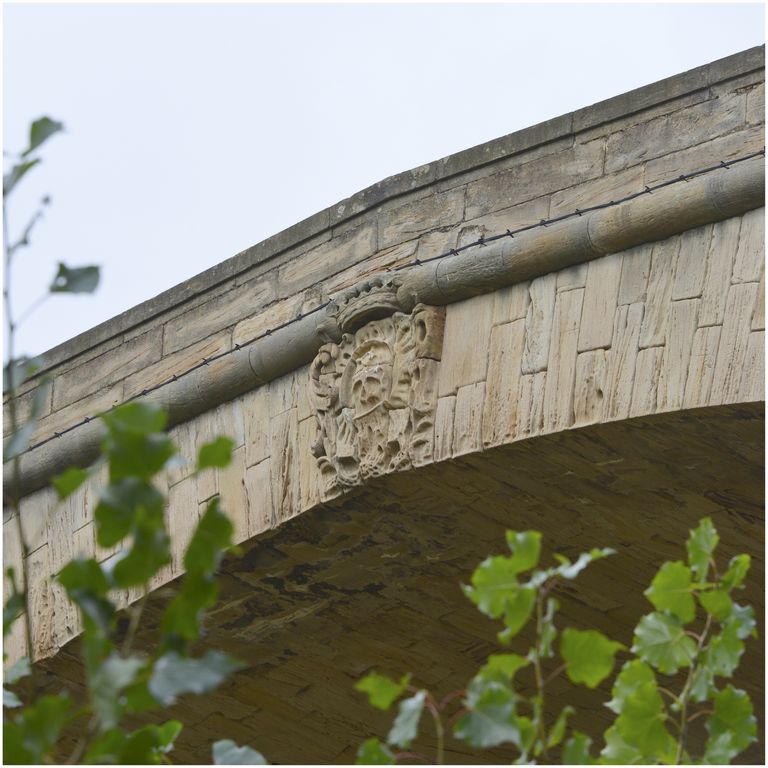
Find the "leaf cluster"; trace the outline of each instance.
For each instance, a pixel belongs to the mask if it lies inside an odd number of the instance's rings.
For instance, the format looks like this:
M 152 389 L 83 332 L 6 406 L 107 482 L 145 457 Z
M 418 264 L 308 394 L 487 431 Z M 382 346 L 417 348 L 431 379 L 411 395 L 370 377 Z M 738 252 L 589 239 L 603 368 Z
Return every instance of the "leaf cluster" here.
M 594 549 L 579 556 L 574 562 L 556 554 L 557 566 L 538 568 L 542 540 L 538 531 L 507 532 L 508 555 L 489 556 L 476 568 L 464 592 L 484 615 L 502 622 L 499 643 L 509 646 L 527 625 L 533 624 L 534 643 L 525 651 L 492 654 L 462 692 L 460 707 L 450 718 L 453 736 L 473 747 L 488 748 L 511 745 L 519 764 L 556 761 L 557 747 L 562 764 L 643 764 L 692 762 L 688 746 L 690 722 L 704 716 L 708 736 L 703 753 L 696 758 L 700 763 L 728 763 L 756 739 L 756 724 L 748 694 L 717 681 L 734 675 L 744 649 L 744 639 L 756 633 L 753 608 L 735 603 L 732 593 L 742 586 L 750 568 L 747 554 L 732 558 L 723 574 L 717 571 L 714 554 L 719 538 L 710 519 L 705 518 L 687 539 L 687 561 L 664 562 L 645 594 L 656 610 L 639 619 L 631 650 L 594 629 L 558 628 L 555 619 L 560 605 L 552 593 L 564 581 L 572 580 L 591 563 L 613 553 L 611 549 Z M 457 698 L 451 694 L 438 704 L 427 690 L 410 687 L 410 674 L 396 681 L 373 671 L 355 685 L 376 708 L 387 709 L 408 690 L 414 694 L 400 701 L 398 714 L 385 742 L 371 737 L 358 750 L 358 764 L 390 764 L 415 754 L 396 751 L 410 746 L 417 735 L 420 713 L 428 706 L 439 720 Z M 592 739 L 568 726 L 574 708 L 567 706 L 552 713 L 546 686 L 563 672 L 572 684 L 595 688 L 612 675 L 617 654 L 628 656 L 612 685 L 612 698 L 605 705 L 616 715 L 603 737 L 604 745 L 598 756 L 592 753 Z M 688 672 L 683 688 L 675 694 L 659 676 L 675 676 L 681 669 Z M 440 762 L 442 724 L 436 724 Z

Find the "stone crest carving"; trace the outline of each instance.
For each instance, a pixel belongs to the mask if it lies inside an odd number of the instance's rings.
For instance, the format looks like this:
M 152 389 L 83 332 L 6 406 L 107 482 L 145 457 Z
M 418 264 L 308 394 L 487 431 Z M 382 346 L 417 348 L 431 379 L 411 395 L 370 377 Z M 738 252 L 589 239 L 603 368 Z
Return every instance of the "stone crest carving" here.
M 410 314 L 396 311 L 395 284 L 391 280 L 379 278 L 373 282 L 365 283 L 337 299 L 332 310 L 343 333 L 339 343 L 327 343 L 320 348 L 310 367 L 310 402 L 317 419 L 319 435 L 312 449 L 322 475 L 323 495 L 327 497 L 372 477 L 426 463 L 431 459 L 434 439 L 434 416 L 437 398 L 437 377 L 444 327 L 444 308 L 417 305 Z

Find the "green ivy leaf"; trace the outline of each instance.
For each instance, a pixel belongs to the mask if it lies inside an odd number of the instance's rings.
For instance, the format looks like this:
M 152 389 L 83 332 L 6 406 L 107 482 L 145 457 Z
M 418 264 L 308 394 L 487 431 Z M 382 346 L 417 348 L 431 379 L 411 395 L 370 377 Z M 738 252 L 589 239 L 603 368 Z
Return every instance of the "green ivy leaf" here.
M 154 486 L 144 480 L 134 477 L 125 477 L 111 483 L 102 490 L 95 512 L 97 540 L 100 546 L 111 547 L 118 543 L 128 535 L 134 526 L 138 510 L 142 510 L 156 521 L 163 521 L 164 497 Z
M 60 122 L 52 119 L 46 116 L 44 116 L 34 121 L 30 126 L 29 145 L 26 150 L 22 153 L 22 157 L 27 156 L 56 133 L 64 130 L 64 125 Z
M 506 540 L 512 556 L 509 560 L 518 573 L 534 568 L 538 563 L 540 555 L 541 541 L 541 533 L 534 531 L 517 532 L 508 530 L 506 533 Z
M 574 765 L 595 764 L 595 760 L 590 755 L 589 750 L 592 742 L 591 738 L 580 732 L 575 732 L 565 743 L 562 750 L 562 756 L 561 761 L 563 765 Z
M 214 765 L 266 765 L 268 763 L 262 754 L 255 750 L 247 746 L 239 746 L 232 740 L 227 739 L 214 742 L 212 752 Z
M 530 664 L 530 660 L 517 654 L 511 653 L 507 654 L 494 654 L 489 656 L 485 664 L 476 675 L 488 681 L 511 682 L 517 672 L 522 668 Z
M 629 765 L 644 764 L 645 760 L 641 751 L 636 748 L 629 745 L 624 741 L 614 724 L 604 733 L 605 746 L 600 754 L 604 764 Z
M 202 694 L 214 689 L 224 681 L 229 674 L 244 667 L 243 663 L 223 653 L 216 651 L 208 651 L 199 659 L 184 658 L 173 652 L 163 655 L 155 662 L 149 684 L 149 689 L 153 697 L 166 706 L 173 704 L 180 695 L 187 693 Z
M 86 621 L 86 630 L 89 622 L 104 636 L 110 633 L 115 610 L 114 606 L 106 597 L 109 588 L 109 584 L 100 564 L 93 559 L 76 559 L 71 561 L 62 569 L 57 578 L 60 583 L 64 586 L 70 598 L 80 609 Z
M 51 293 L 93 293 L 99 285 L 100 271 L 98 266 L 93 265 L 71 268 L 59 261 L 58 270 L 49 288 Z
M 378 709 L 385 711 L 404 693 L 411 679 L 410 672 L 400 679 L 399 683 L 386 676 L 375 672 L 371 672 L 355 684 L 355 689 L 366 694 L 371 705 Z
M 655 683 L 655 676 L 651 667 L 642 661 L 635 659 L 624 664 L 614 683 L 612 690 L 612 699 L 605 705 L 617 714 L 622 714 L 624 701 L 637 687 L 646 683 Z
M 499 618 L 504 614 L 510 594 L 519 590 L 517 576 L 519 572 L 516 565 L 511 558 L 503 556 L 487 557 L 474 571 L 471 578 L 472 587 L 464 586 L 465 593 L 479 609 L 484 614 L 492 618 Z
M 680 561 L 664 563 L 655 576 L 649 588 L 643 593 L 658 611 L 668 611 L 676 616 L 684 623 L 689 623 L 695 618 L 696 608 L 691 588 L 692 571 Z
M 732 758 L 748 747 L 753 742 L 757 740 L 757 725 L 750 698 L 744 691 L 736 689 L 729 685 L 715 696 L 713 713 L 706 722 L 706 727 L 709 733 L 704 758 L 705 762 L 711 764 L 729 764 Z
M 712 674 L 727 677 L 731 677 L 739 665 L 740 659 L 745 649 L 743 641 L 739 637 L 737 624 L 732 623 L 724 626 L 720 633 L 712 637 L 703 654 L 703 664 Z
M 569 705 L 564 707 L 551 730 L 547 742 L 548 749 L 558 745 L 562 740 L 564 736 L 569 716 L 573 714 L 575 710 Z M 575 738 L 575 736 L 570 739 L 571 743 Z
M 526 624 L 532 613 L 536 594 L 533 589 L 525 588 L 520 588 L 507 595 L 506 608 L 504 616 L 504 623 L 506 627 L 498 636 L 501 643 L 506 645 Z
M 387 737 L 388 743 L 403 748 L 407 748 L 416 736 L 420 719 L 424 708 L 426 697 L 426 691 L 421 690 L 411 697 L 400 702 L 398 714 Z
M 220 497 L 214 497 L 208 504 L 205 512 L 199 522 L 185 554 L 184 563 L 187 572 L 196 572 L 213 573 L 218 566 L 225 550 L 229 548 L 232 544 L 233 525 L 227 516 L 220 510 Z
M 5 603 L 3 607 L 3 637 L 7 636 L 13 624 L 25 609 L 25 604 L 23 595 L 16 591 L 15 582 L 13 575 L 13 569 L 9 568 L 7 571 L 14 590 Z
M 162 621 L 162 630 L 165 636 L 164 643 L 164 648 L 184 648 L 186 643 L 193 641 L 199 636 L 200 622 L 205 610 L 215 605 L 218 595 L 218 587 L 212 573 L 203 572 L 187 572 L 181 591 L 177 594 L 168 607 Z
M 16 694 L 3 686 L 3 708 L 16 708 L 22 706 L 22 702 Z
M 723 587 L 729 591 L 742 585 L 748 573 L 751 563 L 751 559 L 749 555 L 745 554 L 734 556 L 729 562 L 729 566 L 722 579 Z
M 674 674 L 681 668 L 688 667 L 696 654 L 696 645 L 693 639 L 685 633 L 679 619 L 673 615 L 655 612 L 642 617 L 635 630 L 634 643 L 631 650 L 664 674 Z
M 689 537 L 686 543 L 689 564 L 697 583 L 706 581 L 710 560 L 720 539 L 710 517 L 705 517 L 700 522 L 697 528 L 690 531 Z
M 667 756 L 674 753 L 676 743 L 664 725 L 665 716 L 663 702 L 655 680 L 640 684 L 623 698 L 621 713 L 615 722 L 618 733 L 627 744 L 638 749 L 649 762 L 665 762 Z
M 142 765 L 151 764 L 160 764 L 166 761 L 165 755 L 172 750 L 174 741 L 182 727 L 180 722 L 171 720 L 161 725 L 149 725 L 131 733 L 127 733 L 117 728 L 109 730 L 91 744 L 85 758 L 85 763 L 124 764 Z
M 114 651 L 105 661 L 96 668 L 90 677 L 90 684 L 93 709 L 100 719 L 103 729 L 107 730 L 117 726 L 120 720 L 123 708 L 121 701 L 121 692 L 132 683 L 139 670 L 143 667 L 145 662 L 141 659 L 135 656 L 123 658 Z
M 87 479 L 90 474 L 85 470 L 74 467 L 71 467 L 52 479 L 52 484 L 56 490 L 60 500 L 64 500 L 80 487 Z
M 227 437 L 218 437 L 213 441 L 205 444 L 199 449 L 197 467 L 198 471 L 208 468 L 225 468 L 231 463 L 234 441 Z
M 723 621 L 731 614 L 733 607 L 731 599 L 727 591 L 723 590 L 709 590 L 711 591 L 700 592 L 698 596 L 701 604 L 705 611 L 719 621 Z
M 705 661 L 695 669 L 692 677 L 690 689 L 690 696 L 692 701 L 698 703 L 706 701 L 715 693 L 714 678 L 714 672 Z
M 28 172 L 40 162 L 39 157 L 23 162 L 13 166 L 8 173 L 3 176 L 3 194 L 6 198 L 17 184 Z
M 749 605 L 741 605 L 734 602 L 731 614 L 726 621 L 726 625 L 733 625 L 736 629 L 737 636 L 741 639 L 745 639 L 750 636 L 757 637 L 756 624 L 753 607 Z
M 366 740 L 359 748 L 357 754 L 356 764 L 363 765 L 395 764 L 395 756 L 387 746 L 379 741 L 379 739 L 373 737 Z
M 135 518 L 133 532 L 133 544 L 130 550 L 116 562 L 112 570 L 112 580 L 117 587 L 128 587 L 145 584 L 165 565 L 171 562 L 170 540 L 164 525 L 164 518 L 154 510 L 139 508 Z
M 566 628 L 563 632 L 560 647 L 560 653 L 565 663 L 568 676 L 572 682 L 585 684 L 588 688 L 594 688 L 612 672 L 616 652 L 625 647 L 620 643 L 609 639 L 599 631 L 593 630 L 582 631 L 570 628 Z
M 527 751 L 532 740 L 533 726 L 530 719 L 517 716 L 515 710 L 518 700 L 517 696 L 508 686 L 495 682 L 478 680 L 477 676 L 471 685 L 465 704 L 469 710 L 458 721 L 454 727 L 454 735 L 459 739 L 474 747 L 491 747 L 506 743 L 513 743 L 523 751 Z
M 9 723 L 4 723 L 4 764 L 33 763 L 42 764 L 56 743 L 63 728 L 69 719 L 72 702 L 65 694 L 54 696 L 42 696 L 33 704 L 23 709 L 15 719 L 10 734 L 5 734 Z

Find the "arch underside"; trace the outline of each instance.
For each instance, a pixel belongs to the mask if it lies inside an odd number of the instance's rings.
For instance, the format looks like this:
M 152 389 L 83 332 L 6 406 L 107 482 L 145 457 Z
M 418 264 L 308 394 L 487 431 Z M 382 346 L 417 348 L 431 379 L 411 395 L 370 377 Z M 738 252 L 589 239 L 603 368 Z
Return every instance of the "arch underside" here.
M 742 551 L 752 555 L 752 570 L 740 601 L 755 605 L 762 639 L 749 641 L 736 682 L 751 694 L 762 734 L 764 693 L 763 614 L 764 554 L 764 403 L 751 403 L 695 409 L 595 425 L 542 436 L 381 478 L 330 503 L 319 506 L 244 544 L 242 556 L 226 559 L 220 604 L 209 616 L 206 645 L 228 651 L 250 665 L 213 694 L 183 700 L 170 712 L 185 723 L 174 758 L 185 763 L 209 763 L 211 742 L 224 736 L 256 747 L 275 763 L 349 763 L 365 737 L 386 735 L 392 717 L 373 710 L 353 688 L 354 681 L 373 668 L 393 676 L 412 671 L 415 682 L 441 696 L 464 686 L 489 654 L 500 650 L 494 636 L 499 627 L 478 612 L 458 588 L 487 554 L 504 552 L 504 529 L 538 529 L 544 533 L 544 563 L 555 550 L 571 558 L 593 546 L 612 546 L 619 554 L 596 563 L 558 593 L 562 605 L 559 626 L 594 627 L 629 646 L 634 625 L 651 607 L 642 594 L 662 561 L 684 559 L 687 533 L 703 515 L 711 516 L 721 536 L 718 563 Z M 566 702 L 578 706 L 572 725 L 595 735 L 609 724 L 607 685 L 592 692 L 557 679 L 550 693 L 558 711 Z M 78 639 L 44 662 L 51 688 L 79 688 Z M 455 763 L 510 763 L 511 750 L 472 750 L 450 739 L 446 759 Z M 154 595 L 147 608 L 149 620 L 139 642 L 151 648 L 153 629 L 176 581 Z M 431 754 L 435 746 L 431 724 L 425 722 L 413 749 Z M 763 762 L 763 738 L 741 757 L 744 762 Z

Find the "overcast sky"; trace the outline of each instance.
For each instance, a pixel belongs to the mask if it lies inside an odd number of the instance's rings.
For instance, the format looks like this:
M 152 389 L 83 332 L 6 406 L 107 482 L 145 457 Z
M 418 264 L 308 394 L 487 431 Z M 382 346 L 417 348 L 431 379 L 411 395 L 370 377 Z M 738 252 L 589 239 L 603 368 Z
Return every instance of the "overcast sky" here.
M 42 5 L 4 4 L 4 150 L 23 149 L 29 123 L 44 113 L 64 122 L 68 132 L 52 139 L 41 154 L 45 161 L 20 184 L 9 205 L 11 235 L 20 231 L 41 196 L 49 192 L 53 202 L 12 274 L 17 315 L 45 291 L 59 259 L 71 265 L 96 263 L 102 266 L 102 284 L 96 296 L 55 296 L 35 312 L 19 331 L 19 352 L 37 354 L 143 301 L 385 177 L 764 42 L 763 4 L 556 5 L 552 4 L 217 5 Z

